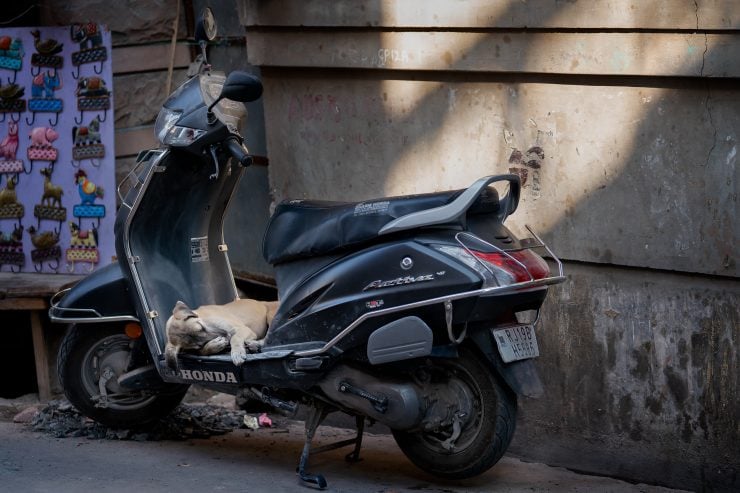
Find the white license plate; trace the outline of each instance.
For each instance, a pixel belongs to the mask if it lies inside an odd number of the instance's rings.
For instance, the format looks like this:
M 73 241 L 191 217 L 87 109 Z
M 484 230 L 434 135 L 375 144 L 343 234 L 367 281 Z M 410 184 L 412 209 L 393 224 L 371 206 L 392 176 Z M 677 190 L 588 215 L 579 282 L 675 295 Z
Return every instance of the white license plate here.
M 533 325 L 522 325 L 493 330 L 492 332 L 499 350 L 500 355 L 505 363 L 531 358 L 539 356 L 539 351 Z

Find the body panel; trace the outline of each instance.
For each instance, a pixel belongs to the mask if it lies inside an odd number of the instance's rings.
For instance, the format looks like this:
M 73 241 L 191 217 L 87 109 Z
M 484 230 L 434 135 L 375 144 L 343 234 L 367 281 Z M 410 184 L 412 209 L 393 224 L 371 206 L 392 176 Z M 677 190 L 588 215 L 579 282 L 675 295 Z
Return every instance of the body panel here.
M 55 322 L 70 323 L 99 323 L 101 319 L 136 320 L 136 314 L 129 287 L 118 262 L 114 262 L 102 268 L 87 276 L 66 292 L 58 303 L 53 303 L 49 313 L 50 319 Z

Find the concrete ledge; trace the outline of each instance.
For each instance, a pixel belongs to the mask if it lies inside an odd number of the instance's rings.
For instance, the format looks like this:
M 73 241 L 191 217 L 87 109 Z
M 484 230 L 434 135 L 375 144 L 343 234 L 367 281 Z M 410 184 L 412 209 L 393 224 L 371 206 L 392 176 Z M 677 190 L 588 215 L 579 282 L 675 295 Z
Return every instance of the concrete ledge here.
M 401 28 L 552 28 L 593 29 L 678 29 L 699 30 L 740 28 L 740 17 L 735 0 L 652 0 L 648 2 L 621 0 L 606 2 L 576 2 L 564 0 L 501 0 L 493 2 L 489 0 L 427 0 L 423 2 L 388 0 L 370 0 L 350 2 L 327 2 L 323 0 L 238 0 L 240 20 L 245 26 L 368 27 L 379 26 Z
M 740 77 L 740 34 L 650 33 L 454 32 L 288 31 L 253 31 L 248 32 L 248 53 L 250 63 L 263 67 L 282 66 L 314 68 L 387 69 L 410 71 L 428 70 L 441 71 L 542 73 L 592 75 L 710 77 Z

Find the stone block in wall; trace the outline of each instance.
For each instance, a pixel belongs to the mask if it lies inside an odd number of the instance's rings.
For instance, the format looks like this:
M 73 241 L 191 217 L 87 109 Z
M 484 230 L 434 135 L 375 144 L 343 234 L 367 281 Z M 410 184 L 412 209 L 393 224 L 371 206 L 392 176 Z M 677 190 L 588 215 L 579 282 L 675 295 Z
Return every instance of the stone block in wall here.
M 567 283 L 551 288 L 536 332 L 541 354 L 537 362 L 546 391 L 541 399 L 520 399 L 520 413 L 512 450 L 534 460 L 585 471 L 613 474 L 646 482 L 678 486 L 696 491 L 737 491 L 740 467 L 737 445 L 740 441 L 740 372 L 737 348 L 740 343 L 740 286 L 735 281 L 706 277 L 632 270 L 566 263 Z
M 118 75 L 114 77 L 115 105 L 115 125 L 119 128 L 131 127 L 153 123 L 162 105 L 168 96 L 166 89 L 167 71 L 157 71 Z M 172 85 L 172 91 L 186 80 L 186 70 L 177 70 L 173 72 Z
M 74 23 L 93 22 L 107 25 L 111 31 L 114 46 L 156 41 L 166 41 L 172 38 L 172 28 L 178 0 L 148 0 L 118 1 L 96 0 L 67 0 L 63 1 L 43 0 L 40 7 L 42 25 L 65 25 Z M 184 4 L 180 6 L 179 32 L 181 37 L 186 33 Z
M 732 276 L 738 276 L 737 142 L 740 125 L 740 93 L 720 84 L 713 88 L 685 81 L 674 87 L 650 87 L 581 85 L 564 79 L 558 84 L 529 82 L 511 83 L 511 79 L 474 79 L 468 74 L 445 76 L 445 81 L 362 79 L 333 74 L 265 71 L 265 108 L 271 184 L 276 199 L 321 197 L 328 200 L 359 201 L 382 196 L 431 192 L 466 187 L 483 175 L 516 172 L 523 177 L 521 209 L 509 221 L 515 225 L 531 224 L 565 259 Z
M 637 2 L 633 0 L 612 0 L 608 2 L 579 2 L 575 0 L 466 0 L 462 2 L 447 0 L 363 0 L 327 2 L 323 0 L 236 0 L 241 23 L 248 27 L 273 26 L 308 26 L 312 27 L 373 28 L 480 28 L 617 29 L 678 29 L 693 30 L 738 28 L 740 24 L 736 0 L 652 0 L 648 2 Z

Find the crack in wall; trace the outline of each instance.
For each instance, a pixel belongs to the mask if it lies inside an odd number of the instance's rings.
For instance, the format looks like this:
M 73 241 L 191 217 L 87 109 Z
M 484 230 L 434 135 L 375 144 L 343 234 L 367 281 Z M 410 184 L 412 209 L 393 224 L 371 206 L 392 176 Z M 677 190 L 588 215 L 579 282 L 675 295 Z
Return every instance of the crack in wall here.
M 713 131 L 713 135 L 712 144 L 707 155 L 704 167 L 708 167 L 711 156 L 716 146 L 717 142 L 717 129 L 714 123 L 710 105 L 711 99 L 711 89 L 707 83 L 707 96 L 705 102 L 707 112 L 710 125 Z
M 711 99 L 711 89 L 708 82 L 706 84 L 707 92 L 707 96 L 705 100 L 705 105 L 707 112 L 710 125 L 713 131 L 713 137 L 712 144 L 707 155 L 704 166 L 707 167 L 709 163 L 712 154 L 717 144 L 717 129 L 714 123 L 710 105 Z M 705 31 L 704 34 L 705 47 L 702 56 L 701 66 L 699 76 L 701 78 L 705 77 L 704 71 L 705 69 L 706 57 L 708 50 L 708 37 Z M 700 31 L 699 12 L 699 8 L 698 1 L 694 0 L 696 21 L 696 31 Z
M 704 77 L 704 72 L 706 55 L 708 50 L 708 41 L 707 34 L 705 31 L 704 34 L 705 48 L 702 56 L 702 60 L 699 77 Z M 696 25 L 696 32 L 698 33 L 700 29 L 699 14 L 699 10 L 698 1 L 694 0 L 695 9 Z

